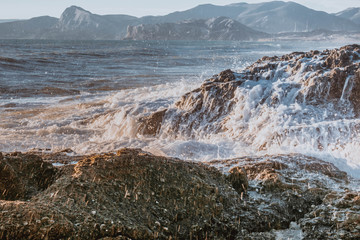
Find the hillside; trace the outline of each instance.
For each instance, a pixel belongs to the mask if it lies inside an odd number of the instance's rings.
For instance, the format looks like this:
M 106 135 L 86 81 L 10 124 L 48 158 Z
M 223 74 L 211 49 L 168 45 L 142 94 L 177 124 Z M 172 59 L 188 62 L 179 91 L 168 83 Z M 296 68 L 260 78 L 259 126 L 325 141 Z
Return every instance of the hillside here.
M 239 3 L 222 6 L 207 4 L 201 5 L 185 11 L 174 12 L 164 16 L 148 16 L 139 18 L 127 15 L 98 15 L 76 6 L 72 6 L 66 9 L 59 19 L 46 16 L 12 22 L 0 22 L 0 39 L 60 39 L 83 40 L 119 40 L 125 38 L 134 38 L 127 33 L 128 26 L 130 31 L 142 32 L 152 31 L 150 35 L 142 38 L 151 39 L 203 39 L 207 40 L 226 39 L 258 39 L 256 31 L 274 34 L 289 32 L 309 32 L 318 30 L 350 32 L 360 32 L 359 20 L 360 15 L 358 9 L 350 9 L 334 15 L 314 10 L 293 2 L 274 1 L 263 3 L 253 4 Z M 229 18 L 234 26 L 225 26 L 224 30 L 211 29 L 204 23 L 218 17 Z M 167 35 L 163 32 L 171 29 L 172 33 Z M 137 25 L 147 25 L 143 30 Z M 226 35 L 224 37 L 216 36 L 221 33 Z M 155 34 L 161 35 L 155 38 Z M 201 33 L 191 34 L 198 31 Z M 151 24 L 155 25 L 150 29 Z M 175 38 L 176 34 L 180 36 Z
M 264 38 L 269 36 L 268 34 L 254 30 L 232 19 L 224 17 L 219 17 L 217 18 L 213 18 L 206 20 L 189 20 L 176 23 L 162 23 L 150 25 L 145 25 L 129 26 L 125 39 L 138 40 L 225 40 L 242 41 L 257 40 L 260 38 Z
M 336 16 L 344 18 L 352 21 L 358 24 L 360 24 L 360 8 L 349 8 L 345 10 L 335 14 Z

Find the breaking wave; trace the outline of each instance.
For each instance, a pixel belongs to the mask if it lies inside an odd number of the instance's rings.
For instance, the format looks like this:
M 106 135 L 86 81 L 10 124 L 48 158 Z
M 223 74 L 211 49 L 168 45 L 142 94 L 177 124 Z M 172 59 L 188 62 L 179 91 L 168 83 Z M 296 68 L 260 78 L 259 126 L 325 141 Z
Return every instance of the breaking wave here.
M 25 99 L 7 99 L 3 104 L 6 108 L 0 120 L 1 137 L 1 151 L 28 150 L 32 148 L 51 149 L 55 151 L 69 148 L 79 154 L 114 151 L 122 147 L 135 147 L 157 154 L 202 161 L 256 155 L 291 153 L 300 153 L 318 157 L 331 162 L 354 176 L 360 176 L 360 118 L 360 79 L 359 75 L 360 51 L 358 46 L 348 46 L 340 49 L 287 54 L 281 57 L 264 57 L 255 63 L 235 72 L 227 70 L 205 81 L 203 76 L 149 86 L 125 89 L 97 94 L 79 92 L 62 94 L 62 89 L 44 89 L 46 95 L 54 90 L 61 92 L 51 99 L 39 97 L 32 102 L 31 98 Z M 45 108 L 40 102 L 47 103 Z
M 288 153 L 302 153 L 323 158 L 335 163 L 340 168 L 357 174 L 360 170 L 359 156 L 360 152 L 359 129 L 360 125 L 359 112 L 359 100 L 357 94 L 360 83 L 359 73 L 360 53 L 358 46 L 350 46 L 336 50 L 320 52 L 314 51 L 307 53 L 295 53 L 278 58 L 265 58 L 239 72 L 225 71 L 204 82 L 201 87 L 186 93 L 176 102 L 173 96 L 181 96 L 172 91 L 168 92 L 163 88 L 153 89 L 150 95 L 155 99 L 147 99 L 142 102 L 130 100 L 139 103 L 135 107 L 127 104 L 121 108 L 122 99 L 132 99 L 119 93 L 111 99 L 112 104 L 117 103 L 116 109 L 122 109 L 102 116 L 92 123 L 92 128 L 99 128 L 106 125 L 105 130 L 101 136 L 92 140 L 99 143 L 109 141 L 113 143 L 118 139 L 127 139 L 131 145 L 167 155 L 190 159 L 198 159 L 207 160 L 217 158 L 229 158 L 241 155 L 258 155 Z M 174 103 L 169 99 L 174 99 Z

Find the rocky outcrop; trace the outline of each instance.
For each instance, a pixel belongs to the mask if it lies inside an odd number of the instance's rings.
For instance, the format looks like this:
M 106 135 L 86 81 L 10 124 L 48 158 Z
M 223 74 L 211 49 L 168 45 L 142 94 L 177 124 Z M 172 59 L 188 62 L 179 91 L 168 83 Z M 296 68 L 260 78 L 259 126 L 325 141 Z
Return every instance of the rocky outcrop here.
M 347 181 L 353 181 L 331 164 L 317 159 L 300 155 L 285 155 L 212 161 L 206 164 L 155 156 L 137 149 L 123 149 L 115 153 L 77 157 L 80 161 L 76 164 L 54 167 L 48 163 L 60 160 L 65 163 L 75 159 L 63 153 L 45 154 L 5 154 L 0 157 L 0 165 L 9 168 L 16 169 L 20 160 L 28 165 L 41 166 L 48 171 L 37 170 L 45 178 L 49 175 L 51 179 L 26 198 L 20 195 L 0 199 L 0 239 L 57 239 L 61 238 L 78 239 L 182 239 L 192 238 L 205 239 L 274 239 L 277 234 L 276 230 L 289 228 L 295 222 L 300 223 L 304 234 L 313 240 L 329 229 L 335 232 L 334 224 L 337 224 L 337 236 L 342 239 L 354 239 L 358 236 L 359 192 L 348 188 Z M 21 168 L 22 175 L 17 176 L 18 182 L 31 182 L 34 175 L 34 167 Z M 6 191 L 14 189 L 12 184 L 8 184 L 13 178 L 10 174 L 2 175 L 1 188 Z M 24 190 L 33 189 L 34 184 L 24 184 Z M 318 236 L 311 229 L 320 229 Z
M 127 33 L 125 39 L 138 40 L 222 40 L 245 41 L 256 40 L 269 37 L 268 34 L 254 30 L 232 19 L 223 17 L 200 20 L 188 20 L 176 23 L 143 24 L 135 26 L 128 26 Z
M 234 101 L 234 91 L 243 83 L 240 81 L 236 81 L 235 73 L 228 69 L 210 79 L 200 87 L 184 95 L 179 101 L 175 103 L 176 108 L 172 109 L 166 109 L 148 116 L 144 122 L 143 119 L 138 120 L 141 124 L 139 130 L 144 129 L 151 128 L 151 126 L 146 127 L 148 122 L 156 122 L 156 133 L 160 132 L 162 123 L 167 120 L 170 120 L 169 127 L 165 130 L 175 135 L 179 133 L 191 136 L 194 134 L 193 129 L 201 129 L 205 122 L 205 127 L 204 131 L 213 132 L 217 132 L 221 130 L 221 125 L 217 124 L 206 124 L 207 123 L 214 123 L 220 119 L 224 119 L 231 111 L 235 102 Z M 162 115 L 161 121 L 156 121 L 157 116 Z M 149 131 L 139 131 L 140 134 L 145 134 Z M 151 132 L 147 135 L 154 135 L 155 132 Z
M 312 144 L 314 149 L 322 150 L 333 144 L 340 148 L 348 142 L 352 142 L 351 135 L 359 125 L 356 120 L 360 115 L 360 45 L 350 45 L 337 49 L 320 51 L 296 52 L 279 57 L 264 57 L 253 64 L 238 72 L 227 70 L 205 81 L 201 87 L 183 95 L 181 99 L 163 113 L 163 117 L 156 128 L 159 134 L 166 134 L 175 138 L 184 136 L 193 138 L 210 136 L 216 134 L 224 134 L 229 137 L 238 139 L 261 150 L 267 149 L 274 144 L 288 144 L 297 145 L 293 142 L 294 138 L 300 139 L 302 145 L 311 138 L 316 140 Z M 346 137 L 341 138 L 342 144 L 338 140 L 339 134 Z M 304 134 L 312 137 L 303 139 Z M 348 125 L 340 127 L 339 122 Z M 151 122 L 151 117 L 146 121 Z
M 159 239 L 195 237 L 199 238 L 214 237 L 232 238 L 238 233 L 238 224 L 232 223 L 232 219 L 242 207 L 237 204 L 237 193 L 233 191 L 219 172 L 200 164 L 189 163 L 178 160 L 152 156 L 139 150 L 132 150 L 124 149 L 115 154 L 108 154 L 85 157 L 74 166 L 64 166 L 62 172 L 57 178 L 56 182 L 27 202 L 19 201 L 0 201 L 0 239 L 16 239 L 23 238 L 42 239 L 46 237 L 50 239 L 66 238 L 81 239 L 97 239 L 103 237 L 126 237 L 132 239 Z M 5 154 L 4 161 L 12 162 L 13 156 Z M 26 161 L 29 156 L 22 154 L 22 158 Z
M 96 40 L 104 40 L 111 39 L 118 40 L 122 38 L 126 29 L 128 23 L 136 21 L 137 18 L 129 16 L 123 15 L 103 16 L 94 14 L 79 7 L 75 6 L 71 6 L 64 11 L 61 16 L 56 25 L 48 32 L 44 36 L 45 38 L 56 39 Z
M 360 85 L 359 70 L 360 62 L 360 45 L 349 45 L 338 49 L 321 51 L 313 51 L 305 53 L 294 53 L 280 57 L 272 57 L 274 58 L 265 57 L 246 69 L 241 75 L 243 80 L 249 79 L 258 81 L 263 80 L 274 80 L 286 74 L 286 78 L 295 83 L 300 84 L 301 92 L 295 97 L 301 102 L 318 105 L 322 103 L 324 104 L 330 101 L 335 104 L 348 99 L 352 105 L 357 117 L 360 109 L 358 92 Z M 279 103 L 279 98 L 272 98 L 274 104 Z M 281 71 L 274 71 L 281 68 Z
M 318 159 L 301 155 L 279 155 L 275 156 L 255 157 L 246 157 L 227 160 L 215 160 L 208 163 L 215 166 L 223 172 L 229 172 L 228 179 L 233 183 L 233 187 L 236 189 L 235 183 L 241 186 L 241 191 L 247 194 L 247 205 L 265 210 L 258 213 L 259 218 L 267 219 L 271 224 L 276 223 L 272 228 L 277 229 L 282 229 L 289 228 L 291 222 L 303 221 L 305 225 L 310 226 L 312 223 L 310 219 L 304 220 L 303 216 L 312 211 L 318 206 L 324 206 L 323 202 L 327 195 L 333 191 L 333 186 L 343 186 L 349 181 L 346 173 L 338 170 L 331 164 Z M 346 189 L 339 187 L 337 194 L 341 195 Z M 356 215 L 360 213 L 357 209 Z M 243 182 L 245 184 L 238 184 Z

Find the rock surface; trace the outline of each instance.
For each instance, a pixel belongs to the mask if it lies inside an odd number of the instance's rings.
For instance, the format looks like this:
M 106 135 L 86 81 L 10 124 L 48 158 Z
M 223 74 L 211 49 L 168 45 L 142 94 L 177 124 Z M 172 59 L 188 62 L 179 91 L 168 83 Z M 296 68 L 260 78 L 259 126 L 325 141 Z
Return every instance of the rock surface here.
M 0 156 L 0 166 L 13 169 L 17 168 L 20 161 L 24 162 L 24 166 L 17 177 L 19 182 L 32 182 L 35 165 L 42 177 L 50 176 L 49 180 L 36 191 L 30 191 L 34 184 L 24 184 L 24 192 L 31 192 L 31 195 L 19 194 L 14 196 L 2 195 L 0 202 L 0 239 L 181 239 L 274 239 L 277 234 L 276 230 L 289 228 L 293 222 L 299 222 L 307 239 L 326 239 L 325 232 L 333 232 L 338 239 L 354 239 L 358 238 L 359 192 L 348 189 L 349 177 L 331 164 L 317 159 L 300 155 L 285 155 L 225 160 L 215 160 L 208 163 L 187 162 L 176 159 L 155 156 L 137 149 L 122 149 L 115 153 L 77 157 L 81 160 L 77 164 L 54 167 L 48 162 L 54 163 L 50 154 L 4 154 Z M 14 187 L 7 182 L 13 179 L 12 174 L 2 175 L 1 189 L 10 190 Z M 75 160 L 64 153 L 54 153 L 54 158 L 63 162 Z M 313 228 L 319 229 L 315 234 Z
M 27 154 L 25 158 L 21 153 L 13 153 L 9 159 L 0 155 L 0 200 L 27 200 L 38 193 L 42 191 L 52 184 L 56 178 L 57 170 L 53 168 L 50 163 L 43 162 L 39 156 Z
M 340 192 L 332 191 L 326 195 L 321 205 L 317 206 L 310 212 L 306 214 L 304 218 L 300 221 L 304 234 L 304 239 L 360 239 L 360 192 L 356 191 L 347 190 L 344 192 Z

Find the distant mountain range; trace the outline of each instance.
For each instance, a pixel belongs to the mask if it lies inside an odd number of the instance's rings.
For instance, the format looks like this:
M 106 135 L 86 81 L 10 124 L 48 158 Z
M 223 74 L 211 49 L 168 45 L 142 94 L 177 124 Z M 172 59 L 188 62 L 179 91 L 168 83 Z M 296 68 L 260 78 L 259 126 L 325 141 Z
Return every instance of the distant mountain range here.
M 100 15 L 94 14 L 79 7 L 73 6 L 66 9 L 61 16 L 60 19 L 46 16 L 25 20 L 0 23 L 0 39 L 75 39 L 80 40 L 84 39 L 99 40 L 138 39 L 182 39 L 217 40 L 254 40 L 283 32 L 310 32 L 322 29 L 328 31 L 360 32 L 360 14 L 359 8 L 352 8 L 336 14 L 329 14 L 325 12 L 313 10 L 293 2 L 274 1 L 263 3 L 253 4 L 241 3 L 219 6 L 209 4 L 201 5 L 185 11 L 171 13 L 164 16 L 148 16 L 140 18 L 127 15 Z
M 243 24 L 256 30 L 269 33 L 290 32 L 313 31 L 311 30 L 325 29 L 335 31 L 358 31 L 360 26 L 347 19 L 342 18 L 320 11 L 316 11 L 299 4 L 293 2 L 273 1 L 269 2 L 255 4 L 239 3 L 222 6 L 217 6 L 210 4 L 200 5 L 194 8 L 185 11 L 172 13 L 162 17 L 147 17 L 147 19 L 151 21 L 167 22 L 176 22 L 188 19 L 196 18 L 197 19 L 204 19 L 221 16 L 228 17 L 238 21 Z
M 349 8 L 345 10 L 335 14 L 333 15 L 340 17 L 353 21 L 355 23 L 360 24 L 360 8 Z

